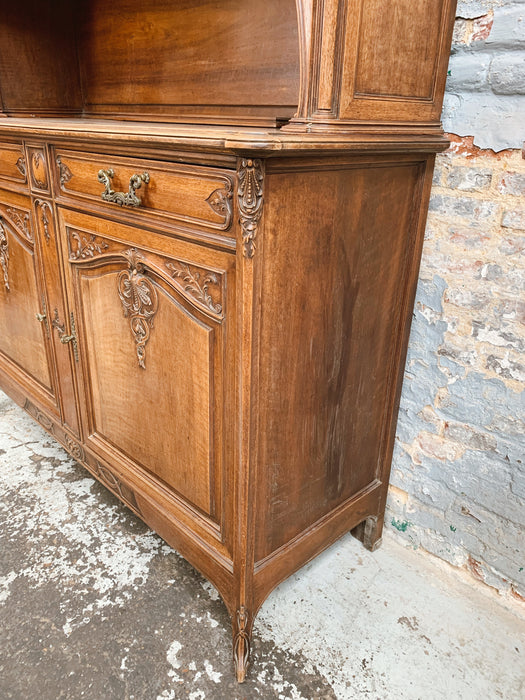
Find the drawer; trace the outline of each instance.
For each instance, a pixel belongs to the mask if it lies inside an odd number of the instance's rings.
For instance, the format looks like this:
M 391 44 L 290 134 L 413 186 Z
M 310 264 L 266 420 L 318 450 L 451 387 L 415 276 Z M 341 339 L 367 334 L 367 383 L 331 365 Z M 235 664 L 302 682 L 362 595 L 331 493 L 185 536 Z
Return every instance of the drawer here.
M 107 207 L 115 213 L 119 211 L 144 217 L 161 218 L 166 221 L 207 228 L 231 237 L 233 178 L 233 174 L 226 171 L 204 166 L 176 164 L 140 159 L 132 159 L 57 149 L 55 153 L 55 167 L 57 199 L 73 198 Z
M 23 146 L 21 143 L 0 143 L 0 181 L 5 185 L 14 184 L 20 186 L 27 186 L 27 175 L 26 164 Z

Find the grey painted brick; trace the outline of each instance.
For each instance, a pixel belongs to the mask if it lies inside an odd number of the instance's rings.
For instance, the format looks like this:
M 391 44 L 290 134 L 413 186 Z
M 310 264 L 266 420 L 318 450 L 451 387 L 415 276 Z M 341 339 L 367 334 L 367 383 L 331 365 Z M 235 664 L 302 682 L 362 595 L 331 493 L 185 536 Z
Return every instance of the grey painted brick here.
M 457 94 L 447 91 L 444 100 L 442 118 L 445 131 L 461 135 L 474 135 L 474 143 L 481 148 L 487 148 L 497 151 L 508 148 L 521 148 L 523 141 L 523 115 L 525 111 L 525 96 L 517 96 L 495 95 L 490 92 L 479 93 L 464 91 Z
M 525 409 L 522 395 L 509 388 L 500 379 L 489 379 L 483 374 L 471 370 L 465 377 L 448 386 L 449 395 L 446 403 L 441 404 L 438 412 L 444 419 L 462 422 L 490 430 L 496 430 L 497 425 L 502 432 L 509 431 L 513 421 L 517 421 L 514 425 L 519 428 L 525 429 Z
M 448 171 L 446 183 L 448 187 L 463 191 L 477 191 L 485 189 L 490 186 L 492 179 L 492 171 L 488 169 L 473 168 L 467 167 L 453 167 Z
M 525 52 L 513 52 L 494 57 L 490 67 L 489 76 L 489 80 L 493 93 L 505 95 L 525 94 Z
M 458 90 L 471 92 L 489 89 L 489 70 L 492 58 L 490 53 L 481 54 L 479 53 L 467 53 L 463 51 L 451 55 L 449 62 L 447 80 L 446 86 L 449 91 L 454 92 Z
M 437 312 L 441 312 L 442 310 L 443 294 L 447 287 L 447 282 L 437 275 L 434 275 L 432 280 L 419 279 L 416 295 L 416 302 L 420 302 L 426 306 Z
M 446 424 L 444 436 L 459 443 L 461 443 L 472 449 L 486 451 L 494 451 L 497 445 L 497 441 L 494 436 L 486 432 L 480 431 L 467 425 L 460 423 L 449 422 Z
M 494 215 L 498 209 L 498 205 L 493 202 L 467 198 L 455 198 L 439 194 L 435 194 L 430 198 L 429 210 L 447 216 L 459 216 L 470 220 L 481 221 Z
M 494 7 L 494 22 L 491 33 L 485 42 L 481 42 L 485 47 L 515 50 L 519 48 L 525 48 L 525 20 L 523 4 L 515 2 L 506 7 Z
M 494 346 L 514 349 L 521 352 L 525 349 L 525 343 L 523 339 L 512 332 L 506 324 L 502 323 L 500 327 L 495 327 L 488 325 L 483 321 L 474 319 L 472 322 L 472 337 L 476 338 L 480 341 L 489 343 Z
M 502 225 L 504 227 L 519 230 L 525 230 L 525 208 L 521 207 L 523 208 L 518 208 L 506 210 L 503 214 Z
M 463 18 L 470 19 L 482 16 L 487 13 L 492 9 L 506 6 L 517 5 L 525 2 L 525 0 L 458 0 L 456 15 Z
M 508 359 L 509 358 L 501 358 L 492 354 L 487 356 L 486 363 L 486 367 L 502 377 L 508 379 L 512 379 L 518 381 L 525 382 L 525 365 Z
M 502 277 L 503 273 L 502 267 L 496 263 L 485 263 L 480 269 L 478 273 L 475 276 L 476 279 L 483 279 L 489 281 L 494 281 Z
M 512 476 L 511 490 L 513 494 L 525 500 L 525 472 L 520 471 L 516 471 Z
M 505 237 L 501 242 L 498 249 L 503 255 L 515 255 L 525 251 L 525 236 L 514 236 L 510 235 Z
M 501 193 L 520 196 L 525 194 L 525 173 L 508 172 L 502 175 L 498 183 L 497 188 Z

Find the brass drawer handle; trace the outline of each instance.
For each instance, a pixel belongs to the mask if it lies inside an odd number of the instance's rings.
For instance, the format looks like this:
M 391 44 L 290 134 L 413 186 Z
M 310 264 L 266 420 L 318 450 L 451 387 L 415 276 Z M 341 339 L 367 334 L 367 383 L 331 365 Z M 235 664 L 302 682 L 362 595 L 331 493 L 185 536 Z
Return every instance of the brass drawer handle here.
M 111 180 L 115 174 L 113 169 L 101 169 L 98 173 L 98 181 L 106 187 L 100 197 L 105 201 L 112 202 L 122 206 L 130 206 L 137 207 L 141 205 L 141 199 L 137 197 L 135 193 L 142 185 L 142 183 L 148 184 L 150 180 L 149 172 L 133 174 L 130 179 L 129 186 L 129 190 L 127 193 L 114 191 L 111 187 Z

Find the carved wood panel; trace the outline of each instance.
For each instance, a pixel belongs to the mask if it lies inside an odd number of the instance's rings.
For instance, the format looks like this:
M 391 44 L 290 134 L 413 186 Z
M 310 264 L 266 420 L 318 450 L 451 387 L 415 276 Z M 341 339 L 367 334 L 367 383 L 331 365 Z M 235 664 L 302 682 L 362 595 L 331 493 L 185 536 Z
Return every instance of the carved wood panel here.
M 89 440 L 100 450 L 129 464 L 163 483 L 204 522 L 208 519 L 214 528 L 220 528 L 223 518 L 224 441 L 217 439 L 224 431 L 225 352 L 225 326 L 227 322 L 227 270 L 213 259 L 230 259 L 223 253 L 212 252 L 207 266 L 199 249 L 149 234 L 157 248 L 164 243 L 164 250 L 144 249 L 147 232 L 70 212 L 63 212 L 63 236 L 71 298 L 74 298 L 83 386 L 86 403 L 84 421 Z
M 41 192 L 48 193 L 50 188 L 50 181 L 47 157 L 47 152 L 45 147 L 27 147 L 27 152 L 30 176 L 30 181 L 32 189 Z
M 33 238 L 29 238 L 30 226 L 27 209 L 0 204 L 0 355 L 4 355 L 7 361 L 15 364 L 21 380 L 37 386 L 47 394 L 51 394 L 52 378 L 46 345 L 48 328 L 45 310 L 45 296 L 41 285 L 38 264 L 36 259 Z M 18 226 L 13 225 L 13 219 L 17 221 Z

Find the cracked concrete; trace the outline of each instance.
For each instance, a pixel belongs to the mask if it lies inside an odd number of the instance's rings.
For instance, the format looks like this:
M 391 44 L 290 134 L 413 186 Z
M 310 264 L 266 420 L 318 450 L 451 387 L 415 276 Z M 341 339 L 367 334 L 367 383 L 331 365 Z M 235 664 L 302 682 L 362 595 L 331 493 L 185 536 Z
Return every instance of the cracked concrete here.
M 214 588 L 79 466 L 20 409 L 0 393 L 0 698 L 20 700 L 36 696 L 41 700 L 198 700 L 215 699 L 350 700 L 366 697 L 383 700 L 498 698 L 511 699 L 525 697 L 525 622 L 518 609 L 500 606 L 496 595 L 471 586 L 441 562 L 405 547 L 388 533 L 383 548 L 372 555 L 348 535 L 279 587 L 263 606 L 255 624 L 252 665 L 247 683 L 239 687 L 233 679 L 230 648 L 231 636 L 228 615 Z

